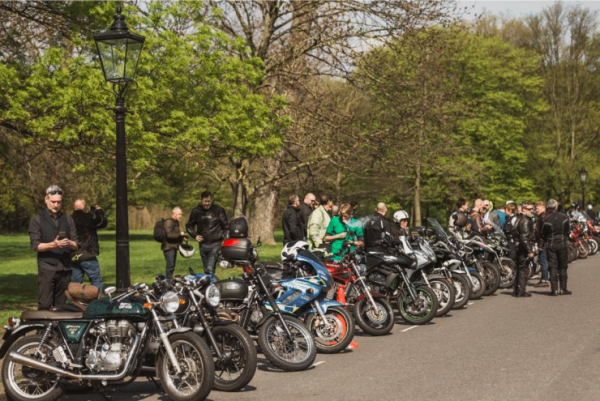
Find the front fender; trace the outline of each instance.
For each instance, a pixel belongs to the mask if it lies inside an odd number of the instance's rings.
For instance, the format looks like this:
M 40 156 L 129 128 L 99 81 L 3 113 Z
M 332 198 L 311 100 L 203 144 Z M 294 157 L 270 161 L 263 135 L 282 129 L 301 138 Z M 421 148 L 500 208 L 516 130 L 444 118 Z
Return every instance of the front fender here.
M 193 330 L 189 327 L 180 327 L 178 328 L 174 328 L 170 330 L 167 332 L 167 336 L 170 336 L 174 334 L 183 333 Z
M 439 279 L 445 280 L 448 278 L 444 276 L 439 274 L 428 274 L 427 276 L 428 280 Z
M 324 301 L 319 301 L 319 304 L 324 314 L 326 313 L 328 308 L 333 307 L 340 307 L 344 308 L 346 306 L 345 305 L 337 301 L 331 300 L 326 300 Z M 308 309 L 302 313 L 299 317 L 302 317 L 308 314 L 314 313 L 318 313 L 318 312 L 315 307 L 310 309 Z
M 35 323 L 33 324 L 28 324 L 19 326 L 15 330 L 11 332 L 7 331 L 4 336 L 4 342 L 0 350 L 0 359 L 4 358 L 5 354 L 13 343 L 21 337 L 30 332 L 36 330 L 45 330 L 46 326 L 40 323 Z
M 376 292 L 370 292 L 371 296 L 374 298 L 383 298 L 385 297 L 381 294 Z M 355 302 L 357 302 L 367 297 L 367 295 L 366 293 L 362 293 L 361 295 L 356 298 Z

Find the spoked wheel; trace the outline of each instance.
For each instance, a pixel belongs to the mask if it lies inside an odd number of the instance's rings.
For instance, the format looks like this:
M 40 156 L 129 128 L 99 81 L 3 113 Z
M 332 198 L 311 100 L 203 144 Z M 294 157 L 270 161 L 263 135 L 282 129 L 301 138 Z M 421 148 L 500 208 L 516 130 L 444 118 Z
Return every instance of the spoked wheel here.
M 52 401 L 57 399 L 63 394 L 63 390 L 58 384 L 58 378 L 56 375 L 25 366 L 12 361 L 9 356 L 6 356 L 2 366 L 2 381 L 9 399 L 23 401 Z M 46 362 L 51 364 L 55 362 L 52 354 L 52 350 L 57 344 L 46 344 L 41 347 L 41 355 L 36 354 L 36 350 L 42 339 L 42 335 L 33 335 L 23 337 L 16 341 L 10 348 L 8 352 L 15 352 L 36 359 L 40 359 L 40 356 L 44 357 Z
M 470 299 L 474 300 L 479 299 L 484 295 L 485 287 L 485 281 L 481 275 L 477 272 L 469 272 L 472 280 L 471 284 L 472 286 L 471 290 L 471 295 Z
M 257 363 L 257 352 L 253 341 L 247 332 L 235 323 L 223 326 L 216 326 L 212 328 L 212 333 L 222 355 L 220 360 L 214 351 L 213 355 L 215 366 L 215 389 L 222 391 L 236 391 L 241 389 L 247 385 L 252 379 L 256 371 Z
M 431 288 L 424 286 L 420 286 L 415 289 L 417 293 L 417 298 L 413 299 L 410 294 L 402 295 L 397 299 L 399 311 L 402 318 L 408 323 L 416 325 L 423 325 L 430 322 L 435 317 L 438 308 L 437 297 Z
M 438 303 L 438 309 L 435 317 L 440 317 L 446 315 L 451 309 L 454 303 L 455 295 L 454 286 L 449 282 L 444 279 L 431 279 L 430 282 L 430 287 L 436 295 Z
M 580 242 L 577 247 L 578 253 L 578 258 L 583 259 L 587 258 L 589 254 L 589 247 L 587 243 Z
M 325 316 L 327 322 L 323 323 L 318 313 L 309 315 L 306 319 L 306 326 L 314 336 L 316 343 L 317 351 L 321 353 L 336 353 L 345 349 L 351 342 L 355 333 L 355 324 L 351 314 L 347 310 L 337 307 L 332 307 L 327 309 Z
M 177 372 L 166 352 L 161 352 L 157 362 L 157 374 L 167 395 L 175 401 L 192 401 L 205 399 L 211 392 L 215 377 L 215 368 L 210 350 L 202 338 L 191 332 L 170 335 L 169 340 L 178 363 L 181 369 L 181 373 Z
M 508 258 L 502 258 L 501 261 L 503 271 L 503 275 L 501 272 L 501 280 L 499 288 L 503 289 L 508 288 L 514 287 L 514 282 L 516 278 L 516 265 L 514 261 Z
M 306 327 L 298 319 L 283 314 L 282 318 L 291 334 L 293 341 L 288 336 L 279 318 L 275 316 L 268 318 L 260 327 L 258 333 L 258 343 L 266 358 L 272 363 L 279 368 L 288 371 L 298 371 L 307 369 L 313 362 L 316 356 L 316 347 L 314 337 Z
M 496 267 L 492 263 L 485 261 L 481 261 L 482 267 L 483 275 L 485 282 L 485 288 L 484 295 L 488 296 L 495 293 L 499 287 L 500 283 L 500 274 Z
M 356 322 L 365 333 L 375 336 L 385 335 L 391 331 L 394 325 L 394 313 L 389 303 L 383 298 L 374 298 L 375 308 L 371 305 L 368 298 L 363 298 L 354 305 L 354 315 Z
M 452 282 L 454 286 L 455 290 L 455 302 L 451 309 L 459 309 L 464 307 L 468 302 L 470 298 L 471 292 L 471 287 L 468 279 L 461 274 L 452 274 Z

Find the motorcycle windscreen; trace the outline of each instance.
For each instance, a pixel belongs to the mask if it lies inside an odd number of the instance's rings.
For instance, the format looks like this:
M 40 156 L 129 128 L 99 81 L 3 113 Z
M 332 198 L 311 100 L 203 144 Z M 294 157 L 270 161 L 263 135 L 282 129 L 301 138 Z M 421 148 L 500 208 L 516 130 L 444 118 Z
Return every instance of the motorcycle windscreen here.
M 316 256 L 315 254 L 308 250 L 303 250 L 297 254 L 296 259 L 307 263 L 311 265 L 315 270 L 317 277 L 321 278 L 324 282 L 324 287 L 329 288 L 332 283 L 332 277 L 329 271 L 323 264 Z

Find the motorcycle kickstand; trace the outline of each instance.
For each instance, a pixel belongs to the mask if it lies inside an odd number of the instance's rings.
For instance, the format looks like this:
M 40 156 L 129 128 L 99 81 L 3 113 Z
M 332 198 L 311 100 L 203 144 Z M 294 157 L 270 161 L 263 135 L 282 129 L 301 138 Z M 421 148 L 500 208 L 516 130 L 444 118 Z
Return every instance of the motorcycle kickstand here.
M 148 376 L 147 379 L 153 383 L 157 388 L 159 390 L 161 390 L 161 387 L 157 380 L 153 377 Z

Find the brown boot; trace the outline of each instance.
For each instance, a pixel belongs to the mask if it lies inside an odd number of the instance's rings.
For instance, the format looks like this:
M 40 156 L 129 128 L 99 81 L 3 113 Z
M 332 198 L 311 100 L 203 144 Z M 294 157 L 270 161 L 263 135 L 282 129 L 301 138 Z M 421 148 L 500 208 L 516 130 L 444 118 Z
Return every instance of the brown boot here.
M 534 287 L 540 288 L 543 287 L 548 287 L 551 285 L 546 281 L 542 281 L 541 279 L 538 283 L 534 284 Z

